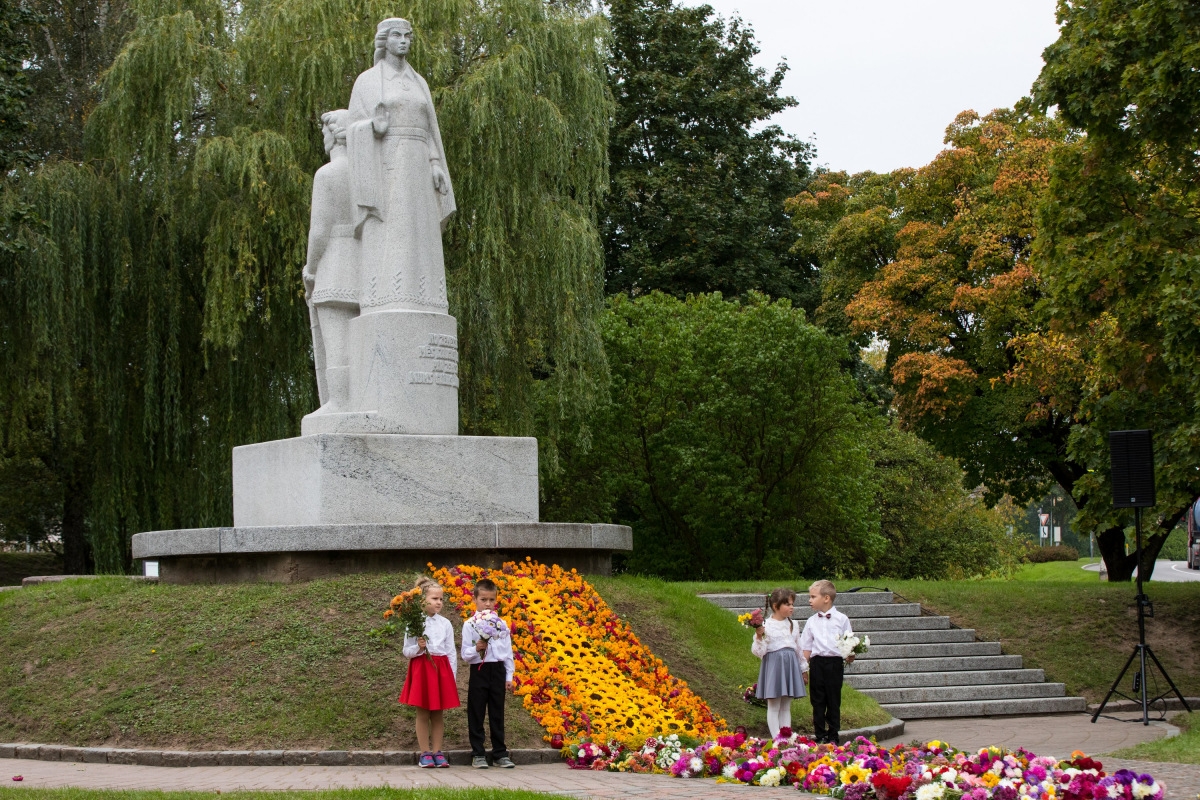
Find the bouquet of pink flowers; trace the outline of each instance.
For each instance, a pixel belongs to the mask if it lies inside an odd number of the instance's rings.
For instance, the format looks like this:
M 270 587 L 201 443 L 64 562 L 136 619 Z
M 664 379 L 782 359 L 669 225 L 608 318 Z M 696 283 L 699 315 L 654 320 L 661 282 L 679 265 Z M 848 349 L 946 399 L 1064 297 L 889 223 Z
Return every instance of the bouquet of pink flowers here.
M 754 629 L 763 625 L 764 621 L 764 613 L 762 609 L 755 608 L 752 612 L 744 614 L 738 616 L 738 622 L 746 627 Z

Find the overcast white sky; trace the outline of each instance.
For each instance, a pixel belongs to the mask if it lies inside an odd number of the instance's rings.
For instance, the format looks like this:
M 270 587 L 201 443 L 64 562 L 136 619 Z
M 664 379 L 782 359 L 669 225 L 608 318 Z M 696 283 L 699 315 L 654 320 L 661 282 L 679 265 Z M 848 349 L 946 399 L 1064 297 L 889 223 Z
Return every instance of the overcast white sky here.
M 1012 104 L 1028 93 L 1041 67 L 1041 51 L 1056 39 L 1055 0 L 706 0 L 719 14 L 727 18 L 735 12 L 753 27 L 761 50 L 757 64 L 770 69 L 785 57 L 790 67 L 783 89 L 800 103 L 772 120 L 804 140 L 816 135 L 817 163 L 853 172 L 925 165 L 942 149 L 944 130 L 958 112 L 970 108 L 982 113 Z M 700 5 L 699 0 L 681 0 L 688 5 Z

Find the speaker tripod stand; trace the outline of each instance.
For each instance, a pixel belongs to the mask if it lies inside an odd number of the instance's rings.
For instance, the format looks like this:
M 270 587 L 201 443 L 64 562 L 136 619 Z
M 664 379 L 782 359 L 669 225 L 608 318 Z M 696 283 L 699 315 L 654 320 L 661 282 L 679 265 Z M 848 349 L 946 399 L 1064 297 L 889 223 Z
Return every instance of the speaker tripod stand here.
M 1145 617 L 1153 617 L 1153 604 L 1142 590 L 1142 551 L 1140 531 L 1141 507 L 1135 507 L 1135 538 L 1138 567 L 1137 576 L 1137 593 L 1136 597 L 1138 620 L 1139 641 L 1106 696 L 1090 721 L 1095 723 L 1114 694 L 1135 702 L 1140 700 L 1143 725 L 1149 725 L 1149 706 L 1163 700 L 1173 693 L 1178 697 L 1185 710 L 1191 712 L 1191 708 L 1145 640 Z M 1151 660 L 1172 690 L 1148 699 L 1147 657 Z M 1141 695 L 1138 697 L 1130 697 L 1117 689 L 1129 668 L 1135 659 L 1139 659 L 1139 671 L 1135 673 L 1133 691 Z

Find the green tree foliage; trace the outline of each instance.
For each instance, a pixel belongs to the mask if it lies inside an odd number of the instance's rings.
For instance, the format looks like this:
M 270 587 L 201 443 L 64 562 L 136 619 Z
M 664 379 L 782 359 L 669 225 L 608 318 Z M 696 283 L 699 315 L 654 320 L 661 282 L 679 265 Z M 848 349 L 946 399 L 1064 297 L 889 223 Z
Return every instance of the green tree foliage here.
M 612 177 L 611 191 L 603 212 L 607 292 L 636 294 L 657 290 L 682 298 L 689 293 L 719 291 L 730 297 L 754 290 L 792 299 L 799 307 L 816 307 L 816 283 L 813 269 L 789 251 L 792 240 L 783 201 L 799 191 L 801 179 L 807 174 L 812 147 L 784 134 L 777 126 L 751 129 L 796 102 L 778 94 L 787 68 L 782 64 L 770 75 L 751 64 L 758 51 L 752 31 L 735 18 L 726 25 L 708 6 L 682 7 L 669 0 L 615 0 L 607 5 L 613 32 L 609 76 L 617 107 L 609 151 Z
M 61 461 L 62 518 L 72 513 L 88 526 L 100 571 L 128 568 L 128 536 L 140 530 L 229 523 L 231 446 L 296 434 L 300 416 L 315 408 L 308 326 L 299 273 L 304 256 L 311 174 L 323 160 L 316 120 L 321 112 L 346 105 L 352 78 L 371 63 L 375 22 L 396 10 L 375 0 L 293 0 L 231 4 L 210 0 L 148 0 L 133 7 L 130 34 L 105 75 L 85 128 L 86 162 L 49 164 L 7 187 L 0 201 L 8 259 L 2 274 L 0 405 L 6 435 L 49 441 L 44 454 Z M 602 250 L 594 219 L 608 180 L 605 161 L 611 104 L 604 73 L 605 22 L 594 14 L 536 0 L 419 0 L 405 9 L 417 32 L 411 61 L 432 85 L 460 209 L 446 237 L 451 310 L 459 319 L 463 365 L 462 416 L 467 430 L 530 433 L 537 380 L 566 407 L 585 409 L 606 371 L 596 320 L 602 299 Z
M 608 519 L 633 526 L 635 549 L 626 566 L 632 571 L 669 577 L 737 578 L 815 573 L 864 574 L 883 551 L 866 440 L 874 416 L 855 403 L 855 384 L 838 366 L 847 357 L 845 345 L 809 323 L 789 302 L 752 294 L 745 303 L 727 302 L 717 294 L 689 297 L 685 302 L 653 292 L 636 300 L 614 297 L 602 327 L 612 372 L 611 402 L 594 417 L 592 448 L 586 453 L 573 453 L 561 478 L 548 487 L 547 518 Z
M 1200 492 L 1200 60 L 1200 7 L 1185 0 L 1084 0 L 1059 5 L 1060 38 L 1045 53 L 1046 63 L 1034 90 L 1042 106 L 1057 106 L 1060 117 L 1088 134 L 1081 141 L 1054 151 L 1035 251 L 1044 286 L 1046 330 L 1021 342 L 1029 374 L 1056 407 L 1070 410 L 1080 421 L 1068 445 L 1071 456 L 1090 470 L 1079 481 L 1080 524 L 1095 531 L 1112 580 L 1129 578 L 1137 563 L 1124 552 L 1132 514 L 1112 512 L 1106 432 L 1114 429 L 1148 427 L 1155 431 L 1158 504 L 1152 513 L 1155 526 L 1142 554 L 1147 576 L 1164 540 Z
M 26 117 L 28 101 L 31 90 L 24 66 L 30 55 L 28 44 L 21 31 L 36 19 L 18 0 L 0 0 L 0 176 L 7 174 L 13 166 L 29 157 L 20 145 L 27 125 Z
M 962 489 L 963 471 L 955 461 L 940 454 L 927 442 L 895 425 L 886 423 L 875 428 L 870 449 L 878 485 L 876 504 L 880 514 L 881 532 L 887 541 L 887 557 L 882 560 L 878 570 L 889 577 L 911 579 L 957 579 L 1010 573 L 1019 563 L 1023 547 L 1021 541 L 1007 531 L 1005 517 Z
M 26 111 L 25 149 L 37 160 L 58 157 L 74 160 L 83 159 L 85 122 L 99 100 L 99 76 L 112 63 L 132 25 L 134 17 L 131 0 L 21 0 L 20 6 L 27 11 L 27 17 L 19 29 L 28 55 L 24 73 L 31 90 Z

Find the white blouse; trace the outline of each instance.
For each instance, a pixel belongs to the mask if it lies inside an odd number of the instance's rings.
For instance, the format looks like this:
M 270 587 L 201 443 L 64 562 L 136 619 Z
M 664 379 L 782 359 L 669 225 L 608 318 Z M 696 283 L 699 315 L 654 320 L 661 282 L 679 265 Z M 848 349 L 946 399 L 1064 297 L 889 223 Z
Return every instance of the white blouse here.
M 803 656 L 800 644 L 800 638 L 803 627 L 794 620 L 778 620 L 771 618 L 767 618 L 763 626 L 764 636 L 760 639 L 756 634 L 752 641 L 751 651 L 756 657 L 763 658 L 767 653 L 788 648 L 793 649 L 796 653 L 803 671 L 807 671 L 808 666 Z
M 433 655 L 443 655 L 448 657 L 452 673 L 456 673 L 457 656 L 454 644 L 454 632 L 450 621 L 440 615 L 426 616 L 424 636 L 427 642 L 426 651 Z M 402 653 L 404 657 L 412 659 L 419 655 L 421 651 L 415 636 L 405 636 Z

